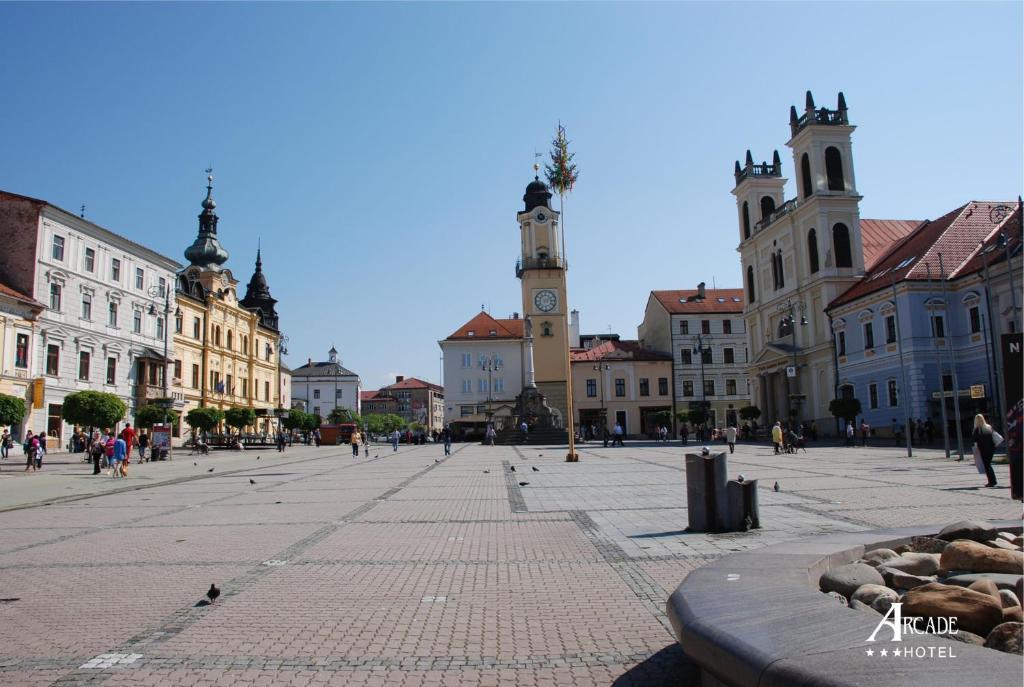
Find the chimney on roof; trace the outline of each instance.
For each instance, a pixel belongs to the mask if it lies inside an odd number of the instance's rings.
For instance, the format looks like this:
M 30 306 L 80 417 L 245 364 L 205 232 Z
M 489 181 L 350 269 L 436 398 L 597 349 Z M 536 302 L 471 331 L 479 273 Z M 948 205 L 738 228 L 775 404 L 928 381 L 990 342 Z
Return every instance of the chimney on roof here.
M 403 381 L 404 380 L 404 376 L 400 375 L 396 375 L 396 383 L 399 383 Z
M 520 319 L 519 318 L 519 313 L 517 312 L 513 312 L 512 317 L 511 319 L 516 320 Z
M 579 310 L 574 309 L 570 312 L 569 333 L 569 346 L 575 348 L 580 348 L 580 329 Z
M 307 365 L 311 366 L 312 365 L 312 361 L 311 356 L 309 359 L 308 357 Z
M 696 298 L 702 300 L 706 298 L 705 289 L 705 282 L 700 282 L 697 286 L 697 291 Z

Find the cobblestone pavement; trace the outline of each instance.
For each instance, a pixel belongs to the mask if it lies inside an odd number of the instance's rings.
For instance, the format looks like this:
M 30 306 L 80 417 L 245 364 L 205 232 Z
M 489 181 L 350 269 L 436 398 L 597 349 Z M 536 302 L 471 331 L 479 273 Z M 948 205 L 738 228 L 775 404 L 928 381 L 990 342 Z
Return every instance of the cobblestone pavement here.
M 580 464 L 561 463 L 562 448 L 457 446 L 453 457 L 443 460 L 440 447 L 377 448 L 356 460 L 342 447 L 295 448 L 284 454 L 257 451 L 135 466 L 128 480 L 91 477 L 85 464 L 58 463 L 39 475 L 3 471 L 0 481 L 0 684 L 9 685 L 683 685 L 692 684 L 692 669 L 678 650 L 663 612 L 665 599 L 690 571 L 717 556 L 804 535 L 899 525 L 941 523 L 966 517 L 1015 518 L 1022 514 L 1005 489 L 986 490 L 971 464 L 947 461 L 935 450 L 908 460 L 897 448 L 820 448 L 794 456 L 776 456 L 764 446 L 738 446 L 728 472 L 759 480 L 762 529 L 745 534 L 687 534 L 682 449 L 677 443 L 605 448 L 583 445 Z M 212 581 L 224 592 L 213 605 L 197 605 Z M 1007 483 L 1006 466 L 996 467 L 1000 482 Z

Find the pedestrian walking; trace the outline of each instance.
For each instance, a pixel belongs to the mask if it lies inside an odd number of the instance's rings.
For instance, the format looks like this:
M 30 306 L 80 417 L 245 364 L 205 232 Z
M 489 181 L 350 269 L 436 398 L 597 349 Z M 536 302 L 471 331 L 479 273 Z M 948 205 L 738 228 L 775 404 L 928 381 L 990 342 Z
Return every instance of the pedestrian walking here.
M 783 432 L 780 421 L 776 421 L 771 430 L 771 435 L 774 448 L 774 453 L 776 454 L 780 453 L 783 447 Z
M 101 468 L 100 464 L 104 453 L 104 442 L 101 440 L 99 431 L 97 429 L 94 433 L 89 449 L 90 456 L 93 464 L 93 475 L 101 474 Z
M 522 443 L 527 443 L 528 437 L 529 428 L 527 423 L 524 419 L 520 424 L 520 428 Z
M 687 424 L 684 423 L 680 429 L 680 434 L 683 447 L 688 444 L 689 429 Z
M 862 443 L 862 447 L 866 447 L 867 438 L 870 431 L 870 425 L 867 423 L 865 418 L 861 418 L 860 429 Z
M 111 461 L 112 469 L 112 478 L 127 477 L 127 469 L 125 465 L 128 453 L 127 443 L 122 435 L 113 440 Z
M 26 456 L 26 472 L 30 470 L 35 471 L 35 455 L 39 445 L 39 441 L 37 437 L 34 436 L 31 430 L 28 430 L 26 436 L 26 440 L 23 445 L 23 449 Z
M 391 441 L 393 448 L 393 452 L 397 452 L 400 439 L 400 433 L 396 428 L 391 435 Z
M 725 433 L 726 441 L 729 447 L 730 454 L 734 453 L 735 446 L 736 440 L 737 428 L 733 425 L 729 425 L 726 429 Z
M 45 432 L 40 432 L 35 435 L 38 443 L 34 456 L 35 466 L 36 470 L 41 470 L 43 465 L 43 459 L 46 453 L 46 444 L 47 436 Z
M 142 431 L 137 438 L 137 442 L 139 457 L 139 462 L 141 463 L 146 461 L 146 450 L 149 446 L 150 440 L 148 433 L 144 431 Z M 151 452 L 150 456 L 150 460 L 154 459 Z
M 7 430 L 5 429 L 0 440 L 0 457 L 4 460 L 8 459 L 9 450 L 13 443 L 11 436 Z
M 610 434 L 607 426 L 602 427 L 602 431 L 603 447 L 608 447 L 609 444 Z
M 358 458 L 359 454 L 359 450 L 360 436 L 358 430 L 353 429 L 350 439 L 352 450 L 352 454 L 353 458 Z
M 439 437 L 443 444 L 445 456 L 451 456 L 451 447 L 452 439 L 451 432 L 448 426 L 446 426 L 440 431 Z
M 617 421 L 612 431 L 613 435 L 613 439 L 612 446 L 614 447 L 617 443 L 620 447 L 624 447 L 624 440 L 623 442 L 624 432 L 623 427 Z
M 846 446 L 851 447 L 855 446 L 855 430 L 852 421 L 848 421 L 846 428 Z
M 1004 439 L 994 432 L 993 428 L 986 422 L 984 416 L 980 413 L 975 416 L 973 433 L 972 434 L 976 463 L 980 460 L 979 472 L 983 471 L 987 478 L 986 488 L 997 488 L 997 481 L 992 465 L 992 460 L 996 446 Z

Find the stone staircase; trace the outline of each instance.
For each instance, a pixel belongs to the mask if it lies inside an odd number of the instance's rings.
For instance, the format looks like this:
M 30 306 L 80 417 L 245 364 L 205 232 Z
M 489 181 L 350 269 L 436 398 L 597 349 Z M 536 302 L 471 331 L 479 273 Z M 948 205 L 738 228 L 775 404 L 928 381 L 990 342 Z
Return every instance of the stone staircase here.
M 535 429 L 529 432 L 525 445 L 568 445 L 568 433 L 566 429 L 548 428 L 544 429 Z M 494 442 L 499 445 L 524 445 L 521 432 L 517 429 L 508 428 L 499 431 Z

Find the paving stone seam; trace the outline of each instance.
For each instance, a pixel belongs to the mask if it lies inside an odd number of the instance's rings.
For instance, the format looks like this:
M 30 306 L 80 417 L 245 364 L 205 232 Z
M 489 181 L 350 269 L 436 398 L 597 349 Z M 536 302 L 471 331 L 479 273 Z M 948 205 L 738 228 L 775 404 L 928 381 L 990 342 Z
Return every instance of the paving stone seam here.
M 516 473 L 511 472 L 511 463 L 504 459 L 501 464 L 504 475 L 509 504 L 513 513 L 525 513 L 529 511 L 522 494 L 521 489 L 518 483 L 519 479 Z M 516 452 L 519 453 L 517 447 L 512 448 L 516 448 Z
M 197 605 L 183 608 L 170 614 L 165 620 L 154 628 L 146 629 L 123 642 L 118 648 L 101 653 L 143 653 L 149 648 L 175 636 L 204 617 L 212 605 Z M 350 511 L 341 518 L 300 539 L 269 558 L 279 560 L 291 560 L 386 500 L 380 496 Z M 244 588 L 280 568 L 276 566 L 258 565 L 227 582 L 221 583 L 221 596 L 226 599 L 241 593 Z M 83 682 L 98 684 L 113 674 L 108 671 L 84 669 L 79 668 L 55 680 L 54 685 L 79 684 Z M 433 462 L 400 483 L 398 489 L 407 486 L 443 463 Z M 351 464 L 353 466 L 370 462 L 375 459 Z

